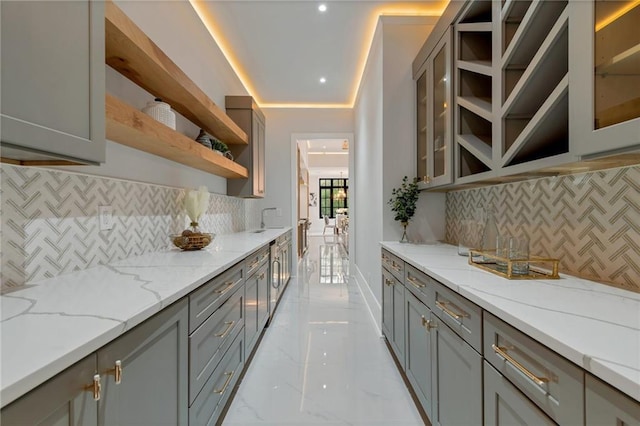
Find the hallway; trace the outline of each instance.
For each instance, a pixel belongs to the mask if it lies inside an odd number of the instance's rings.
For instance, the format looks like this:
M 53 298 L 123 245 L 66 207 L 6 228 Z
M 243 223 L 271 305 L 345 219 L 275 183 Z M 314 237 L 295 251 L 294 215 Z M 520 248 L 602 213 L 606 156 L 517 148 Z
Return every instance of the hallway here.
M 297 279 L 292 277 L 271 325 L 267 329 L 226 416 L 223 425 L 367 425 L 390 426 L 419 425 L 423 423 L 383 341 L 375 329 L 369 312 L 357 285 L 349 276 L 349 260 L 341 246 L 332 242 L 332 238 L 311 237 L 309 249 L 299 267 Z

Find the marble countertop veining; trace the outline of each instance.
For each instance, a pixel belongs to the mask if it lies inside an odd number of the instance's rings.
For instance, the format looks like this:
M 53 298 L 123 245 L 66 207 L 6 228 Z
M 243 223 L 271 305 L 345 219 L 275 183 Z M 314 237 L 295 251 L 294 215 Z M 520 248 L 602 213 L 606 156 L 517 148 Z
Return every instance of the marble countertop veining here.
M 29 284 L 0 296 L 0 401 L 4 406 L 134 327 L 172 303 L 178 300 L 253 252 L 291 229 L 287 227 L 282 229 L 269 229 L 261 233 L 246 232 L 217 236 L 207 248 L 199 251 L 183 252 L 177 249 L 147 254 Z
M 467 258 L 458 255 L 456 246 L 440 243 L 429 245 L 402 244 L 398 242 L 381 242 L 383 247 L 440 282 L 586 370 L 639 401 L 640 397 L 640 294 L 563 274 L 559 280 L 508 280 L 470 265 Z

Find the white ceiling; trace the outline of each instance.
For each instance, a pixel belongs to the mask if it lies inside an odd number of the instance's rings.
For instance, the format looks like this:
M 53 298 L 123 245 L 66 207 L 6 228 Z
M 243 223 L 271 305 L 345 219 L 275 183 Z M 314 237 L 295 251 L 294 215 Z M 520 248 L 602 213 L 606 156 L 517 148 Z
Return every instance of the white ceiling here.
M 346 141 L 343 139 L 312 139 L 307 141 L 306 140 L 307 150 L 308 153 L 339 153 L 348 152 L 348 149 L 343 151 L 343 143 Z
M 351 107 L 359 84 L 377 21 L 379 15 L 439 15 L 449 0 L 411 1 L 368 1 L 364 0 L 294 1 L 246 1 L 242 0 L 214 1 L 189 0 L 209 28 L 248 90 L 262 107 L 293 106 L 334 106 Z M 321 13 L 317 8 L 322 3 L 327 4 L 327 12 Z M 321 76 L 326 78 L 326 84 L 319 83 Z

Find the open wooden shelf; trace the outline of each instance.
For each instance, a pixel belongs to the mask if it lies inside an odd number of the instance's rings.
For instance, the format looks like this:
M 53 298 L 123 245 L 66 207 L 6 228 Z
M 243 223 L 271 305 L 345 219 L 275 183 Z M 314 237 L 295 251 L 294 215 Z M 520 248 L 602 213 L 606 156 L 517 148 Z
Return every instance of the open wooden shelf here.
M 237 125 L 148 37 L 112 1 L 105 1 L 105 25 L 106 63 L 141 87 L 170 104 L 172 108 L 209 133 L 227 144 L 248 144 L 248 135 Z
M 121 144 L 223 177 L 231 179 L 247 178 L 249 174 L 247 169 L 212 150 L 207 148 L 170 128 L 113 96 L 106 95 L 106 137 Z

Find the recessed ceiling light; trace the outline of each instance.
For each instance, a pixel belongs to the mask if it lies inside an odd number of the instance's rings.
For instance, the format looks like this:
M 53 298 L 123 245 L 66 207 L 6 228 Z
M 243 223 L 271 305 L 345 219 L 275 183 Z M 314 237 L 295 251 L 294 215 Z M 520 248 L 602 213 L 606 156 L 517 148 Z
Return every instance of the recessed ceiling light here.
M 325 12 L 327 9 L 327 8 L 326 4 L 321 4 L 318 6 L 318 10 L 321 12 Z
M 321 77 L 319 81 L 320 81 L 321 85 L 322 84 L 326 83 L 326 79 L 325 77 Z

